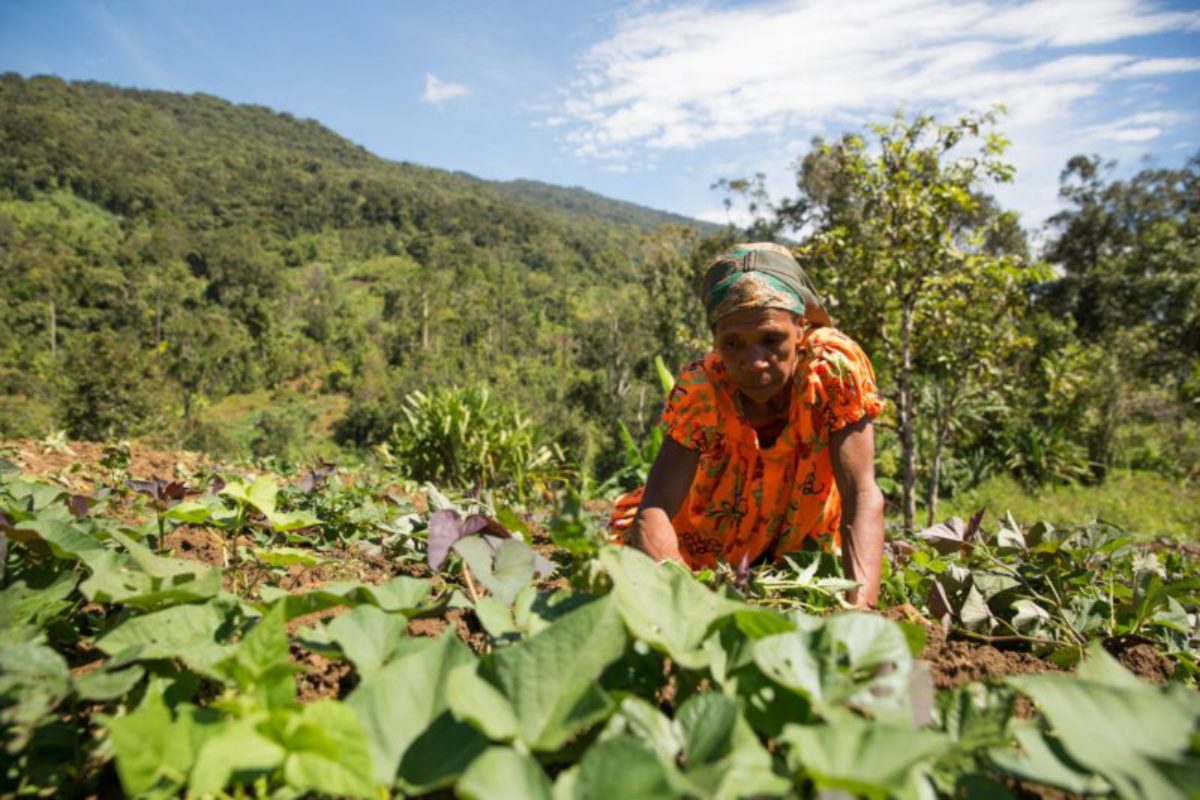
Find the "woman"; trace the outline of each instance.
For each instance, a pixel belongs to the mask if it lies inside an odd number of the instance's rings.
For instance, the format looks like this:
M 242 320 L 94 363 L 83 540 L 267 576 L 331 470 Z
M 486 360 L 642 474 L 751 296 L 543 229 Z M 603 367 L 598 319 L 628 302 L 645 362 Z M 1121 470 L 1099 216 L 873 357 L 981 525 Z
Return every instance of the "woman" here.
M 815 545 L 840 548 L 845 574 L 861 584 L 849 597 L 856 605 L 875 605 L 879 590 L 883 543 L 883 497 L 875 482 L 873 420 L 883 409 L 869 359 L 851 339 L 833 327 L 806 275 L 786 248 L 770 243 L 739 244 L 710 264 L 704 279 L 702 298 L 716 347 L 704 359 L 682 369 L 662 415 L 666 438 L 643 488 L 619 498 L 610 523 L 616 537 L 658 559 L 675 559 L 694 569 L 724 561 L 738 566 Z

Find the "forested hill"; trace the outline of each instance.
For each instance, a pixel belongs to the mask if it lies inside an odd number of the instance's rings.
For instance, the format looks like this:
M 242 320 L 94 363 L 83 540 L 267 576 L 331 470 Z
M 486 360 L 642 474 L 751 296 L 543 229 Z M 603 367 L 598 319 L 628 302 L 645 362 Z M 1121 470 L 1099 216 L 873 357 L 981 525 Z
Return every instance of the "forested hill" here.
M 88 82 L 69 82 L 43 77 L 26 80 L 11 73 L 0 77 L 3 178 L 17 192 L 63 186 L 117 214 L 146 215 L 154 210 L 195 215 L 187 222 L 229 223 L 253 210 L 284 233 L 336 224 L 420 222 L 426 206 L 469 199 L 484 205 L 500 204 L 569 217 L 572 223 L 611 222 L 648 229 L 672 222 L 713 231 L 717 226 L 598 195 L 590 191 L 523 180 L 493 183 L 468 175 L 379 158 L 318 123 L 255 105 L 238 105 L 207 95 L 135 90 Z
M 39 435 L 63 428 L 76 437 L 159 435 L 183 445 L 223 446 L 222 432 L 205 423 L 205 410 L 225 397 L 267 392 L 273 405 L 298 385 L 339 400 L 319 413 L 337 416 L 343 440 L 366 445 L 385 436 L 405 393 L 432 385 L 489 383 L 497 393 L 530 409 L 561 443 L 586 456 L 612 436 L 614 418 L 648 419 L 654 396 L 653 354 L 685 351 L 689 257 L 702 234 L 720 229 L 583 191 L 529 182 L 494 183 L 457 173 L 381 159 L 313 121 L 214 98 L 6 74 L 0 77 L 0 392 L 0 435 Z

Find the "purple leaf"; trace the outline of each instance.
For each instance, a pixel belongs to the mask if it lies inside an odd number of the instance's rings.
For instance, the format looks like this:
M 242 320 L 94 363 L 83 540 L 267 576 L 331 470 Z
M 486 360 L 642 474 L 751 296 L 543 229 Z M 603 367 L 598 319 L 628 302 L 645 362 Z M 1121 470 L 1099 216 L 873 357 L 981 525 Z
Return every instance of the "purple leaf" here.
M 218 494 L 226 487 L 226 482 L 219 476 L 213 476 L 211 483 L 211 493 Z
M 939 552 L 944 554 L 951 553 L 961 548 L 964 543 L 965 524 L 959 517 L 951 517 L 945 521 L 915 533 L 915 536 L 928 542 Z
M 427 550 L 427 561 L 431 569 L 435 572 L 439 571 L 454 543 L 465 536 L 464 529 L 464 522 L 458 512 L 452 509 L 444 509 L 435 512 L 430 516 Z
M 73 516 L 77 518 L 81 518 L 87 515 L 89 509 L 96 501 L 90 496 L 76 494 L 72 494 L 67 497 L 66 502 L 68 508 Z
M 160 487 L 160 482 L 157 478 L 149 480 L 139 480 L 129 479 L 125 481 L 126 485 L 131 489 L 136 492 L 147 495 L 155 499 L 159 499 Z
M 975 538 L 979 531 L 981 522 L 985 512 L 985 508 L 980 508 L 967 523 L 966 528 L 963 534 L 963 542 L 970 542 Z
M 740 589 L 744 589 L 749 579 L 750 572 L 749 565 L 749 553 L 745 552 L 738 564 L 735 575 L 735 585 Z
M 312 492 L 316 485 L 316 477 L 312 471 L 308 471 L 301 478 L 297 480 L 295 486 L 303 493 L 307 494 Z
M 469 536 L 482 534 L 493 553 L 504 540 L 511 538 L 511 534 L 495 520 L 480 514 L 472 514 L 464 520 L 458 512 L 452 509 L 445 509 L 434 512 L 430 517 L 427 550 L 427 562 L 434 571 L 439 571 L 450 550 L 457 541 Z

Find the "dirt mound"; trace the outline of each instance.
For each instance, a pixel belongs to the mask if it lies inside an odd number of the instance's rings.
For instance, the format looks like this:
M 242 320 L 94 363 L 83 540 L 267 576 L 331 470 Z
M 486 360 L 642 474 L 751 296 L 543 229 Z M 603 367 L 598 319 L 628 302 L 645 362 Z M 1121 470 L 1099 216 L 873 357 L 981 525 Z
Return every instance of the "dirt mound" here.
M 105 446 L 97 443 L 73 441 L 53 444 L 31 439 L 0 440 L 0 456 L 13 463 L 22 473 L 36 477 L 56 479 L 75 488 L 82 488 L 107 474 L 110 470 L 102 464 Z M 147 448 L 137 443 L 130 443 L 128 474 L 140 479 L 159 477 L 166 479 L 187 477 L 210 463 L 204 454 L 188 451 L 163 451 Z
M 1112 639 L 1104 643 L 1105 647 L 1124 667 L 1145 680 L 1155 683 L 1167 683 L 1174 674 L 1175 665 L 1170 657 L 1158 651 L 1151 642 L 1134 637 Z

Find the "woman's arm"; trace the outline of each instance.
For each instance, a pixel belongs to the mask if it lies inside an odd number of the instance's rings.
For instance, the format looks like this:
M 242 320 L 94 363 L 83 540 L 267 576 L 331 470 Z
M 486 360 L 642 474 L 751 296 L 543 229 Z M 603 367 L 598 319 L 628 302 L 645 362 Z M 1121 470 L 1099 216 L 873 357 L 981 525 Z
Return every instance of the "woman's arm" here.
M 644 493 L 633 524 L 626 535 L 626 542 L 657 560 L 669 559 L 684 562 L 679 550 L 677 535 L 670 521 L 686 498 L 694 478 L 700 455 L 699 451 L 689 449 L 666 437 L 649 474 Z
M 875 481 L 874 462 L 874 434 L 871 417 L 866 417 L 833 433 L 830 440 L 832 464 L 842 503 L 840 530 L 843 568 L 848 577 L 859 582 L 860 586 L 850 593 L 849 600 L 859 606 L 874 606 L 877 602 L 881 581 L 884 535 L 884 499 Z

